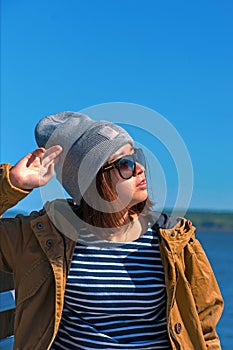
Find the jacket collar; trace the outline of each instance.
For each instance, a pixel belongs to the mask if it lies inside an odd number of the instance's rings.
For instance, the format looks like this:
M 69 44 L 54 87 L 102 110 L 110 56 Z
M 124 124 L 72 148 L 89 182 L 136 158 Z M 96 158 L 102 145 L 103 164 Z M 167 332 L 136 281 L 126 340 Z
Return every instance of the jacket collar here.
M 183 250 L 183 249 L 189 242 L 194 241 L 195 237 L 194 233 L 196 228 L 193 226 L 191 221 L 184 218 L 179 218 L 179 220 L 176 225 L 175 225 L 171 228 L 159 228 L 159 232 L 160 238 L 164 240 L 169 248 L 169 250 L 175 253 L 178 253 Z
M 85 229 L 83 222 L 78 216 L 76 212 L 78 207 L 70 200 L 56 200 L 51 202 L 46 203 L 44 209 L 39 212 L 39 216 L 31 222 L 31 226 L 41 245 L 43 250 L 47 253 L 51 254 L 53 250 L 55 255 L 56 249 L 48 248 L 49 244 L 49 239 L 56 243 L 56 247 L 65 245 L 70 246 L 72 251 L 78 238 L 78 236 L 81 230 Z M 184 218 L 176 218 L 160 212 L 152 212 L 147 216 L 147 220 L 151 222 L 153 227 L 158 233 L 159 238 L 164 240 L 171 251 L 177 251 L 182 250 L 185 245 L 191 240 L 194 240 L 195 227 L 192 226 L 192 222 Z M 59 250 L 57 254 L 61 254 L 60 248 Z M 69 261 L 72 256 L 68 256 Z

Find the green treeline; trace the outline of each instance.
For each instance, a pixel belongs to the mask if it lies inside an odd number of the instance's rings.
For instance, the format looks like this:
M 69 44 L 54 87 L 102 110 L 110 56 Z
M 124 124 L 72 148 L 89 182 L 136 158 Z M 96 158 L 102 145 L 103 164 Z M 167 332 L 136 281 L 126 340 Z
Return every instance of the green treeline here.
M 233 234 L 233 212 L 220 212 L 206 211 L 192 210 L 188 210 L 185 216 L 186 218 L 190 219 L 193 223 L 193 225 L 197 227 L 198 231 L 212 232 L 232 232 Z

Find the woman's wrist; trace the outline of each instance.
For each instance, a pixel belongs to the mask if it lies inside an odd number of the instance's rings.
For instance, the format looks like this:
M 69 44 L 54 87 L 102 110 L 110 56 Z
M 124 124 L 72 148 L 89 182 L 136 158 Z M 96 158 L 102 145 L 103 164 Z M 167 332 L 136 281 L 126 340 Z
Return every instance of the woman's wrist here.
M 17 179 L 12 172 L 13 167 L 12 167 L 9 172 L 9 180 L 11 185 L 16 188 L 20 190 L 29 192 L 33 190 L 33 188 L 28 188 L 24 185 L 21 184 Z

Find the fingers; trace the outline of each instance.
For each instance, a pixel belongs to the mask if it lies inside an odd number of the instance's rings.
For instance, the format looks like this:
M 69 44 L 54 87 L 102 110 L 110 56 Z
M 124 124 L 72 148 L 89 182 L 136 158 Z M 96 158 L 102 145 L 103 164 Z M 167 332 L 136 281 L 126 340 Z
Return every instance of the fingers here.
M 27 155 L 26 154 L 25 160 L 26 158 L 27 162 L 26 166 L 28 167 L 37 160 L 37 164 L 38 163 L 42 165 L 43 162 L 43 166 L 46 167 L 50 162 L 55 160 L 62 151 L 62 147 L 58 145 L 55 145 L 46 150 L 43 148 L 42 147 L 35 150 Z
M 58 145 L 54 145 L 56 146 L 53 146 L 47 150 L 44 153 L 41 165 L 40 174 L 41 180 L 41 184 L 47 183 L 53 176 L 54 174 L 54 169 L 55 165 L 59 160 L 59 156 L 62 151 L 62 147 Z
M 62 151 L 62 147 L 58 145 L 56 145 L 51 147 L 47 150 L 46 150 L 43 156 L 42 163 L 43 167 L 48 167 L 51 163 L 53 164 L 57 163 L 58 159 L 58 157 Z
M 44 176 L 48 181 L 53 177 L 54 173 L 54 163 L 52 163 L 48 165 L 46 174 Z

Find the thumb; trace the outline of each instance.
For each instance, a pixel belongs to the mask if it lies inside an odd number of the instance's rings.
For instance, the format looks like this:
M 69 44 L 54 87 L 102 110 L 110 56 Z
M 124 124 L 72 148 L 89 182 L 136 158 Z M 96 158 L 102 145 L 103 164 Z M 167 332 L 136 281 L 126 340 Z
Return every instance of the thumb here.
M 26 166 L 29 167 L 33 163 L 36 158 L 39 158 L 41 163 L 44 153 L 45 153 L 45 149 L 43 148 L 39 148 L 35 150 L 27 155 L 26 156 L 27 161 Z

